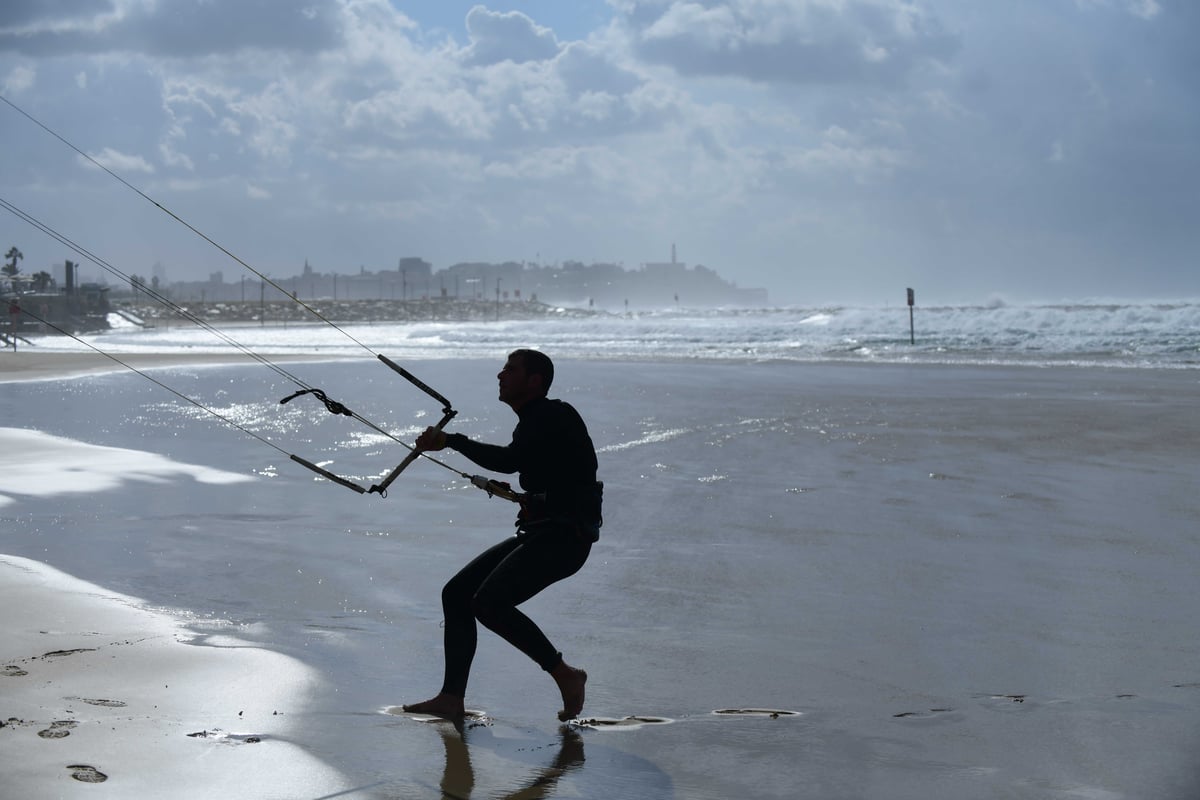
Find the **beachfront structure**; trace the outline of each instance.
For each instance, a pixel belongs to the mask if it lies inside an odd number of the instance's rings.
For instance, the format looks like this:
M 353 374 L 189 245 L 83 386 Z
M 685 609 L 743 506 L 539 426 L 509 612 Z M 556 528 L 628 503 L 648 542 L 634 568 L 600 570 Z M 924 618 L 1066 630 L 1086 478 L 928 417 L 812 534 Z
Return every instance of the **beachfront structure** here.
M 6 312 L 5 330 L 11 334 L 64 332 L 73 334 L 108 329 L 109 287 L 96 283 L 81 283 L 77 281 L 79 265 L 67 260 L 62 267 L 61 289 L 57 279 L 46 281 L 44 277 L 20 274 L 4 276 L 0 283 L 0 304 Z

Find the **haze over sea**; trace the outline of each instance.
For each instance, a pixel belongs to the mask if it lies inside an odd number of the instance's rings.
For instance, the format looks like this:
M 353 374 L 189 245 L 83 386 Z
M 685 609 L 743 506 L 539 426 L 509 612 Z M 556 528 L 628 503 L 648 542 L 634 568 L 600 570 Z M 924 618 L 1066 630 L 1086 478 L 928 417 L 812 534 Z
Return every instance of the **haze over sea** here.
M 1200 302 L 916 307 L 912 345 L 907 307 L 681 311 L 508 322 L 348 325 L 352 340 L 326 325 L 228 328 L 229 335 L 258 354 L 313 356 L 279 364 L 406 442 L 439 417 L 439 405 L 363 351 L 386 354 L 455 403 L 453 431 L 505 443 L 516 418 L 496 400 L 495 373 L 511 348 L 534 345 L 553 355 L 559 370 L 552 393 L 579 408 L 596 443 L 607 494 L 603 534 L 584 570 L 526 606 L 566 656 L 590 670 L 585 726 L 560 730 L 553 684 L 504 642 L 482 632 L 467 704 L 488 714 L 462 738 L 384 709 L 431 695 L 441 680 L 440 586 L 463 562 L 511 531 L 512 507 L 431 463 L 415 462 L 383 499 L 347 491 L 288 460 L 292 452 L 366 486 L 381 479 L 407 452 L 395 442 L 304 397 L 279 405 L 297 386 L 261 364 L 161 367 L 152 377 L 283 449 L 272 449 L 124 368 L 82 379 L 0 383 L 0 413 L 30 455 L 0 473 L 0 552 L 30 558 L 184 616 L 201 637 L 225 633 L 301 660 L 321 676 L 314 698 L 286 709 L 291 741 L 338 771 L 348 797 L 792 798 L 1092 798 L 1190 798 L 1200 786 L 1199 502 L 1195 453 L 1200 452 Z M 183 326 L 118 329 L 85 338 L 108 353 L 230 351 L 208 331 Z M 252 733 L 216 690 L 212 724 Z M 37 351 L 88 349 L 66 338 L 36 339 Z M 453 468 L 478 471 L 455 453 L 445 454 Z

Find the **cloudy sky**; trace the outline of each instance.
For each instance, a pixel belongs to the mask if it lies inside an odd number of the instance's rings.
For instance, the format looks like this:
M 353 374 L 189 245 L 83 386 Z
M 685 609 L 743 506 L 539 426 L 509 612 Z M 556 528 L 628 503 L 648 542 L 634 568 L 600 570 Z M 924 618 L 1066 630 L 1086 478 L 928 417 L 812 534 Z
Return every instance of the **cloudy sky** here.
M 742 286 L 767 288 L 776 303 L 901 303 L 908 285 L 924 303 L 1108 298 L 1173 299 L 1200 295 L 1200 2 L 1181 0 L 550 0 L 479 4 L 442 0 L 5 0 L 0 7 L 0 93 L 262 272 L 290 277 L 307 261 L 323 272 L 392 269 L 401 256 L 421 256 L 440 268 L 459 261 L 614 262 L 630 267 L 669 259 L 673 242 L 681 262 L 707 265 Z M 243 269 L 8 106 L 0 102 L 0 196 L 128 273 L 147 274 L 159 262 L 170 279 L 201 278 L 218 269 L 235 282 Z M 73 253 L 8 212 L 0 212 L 0 250 L 20 247 L 25 273 L 49 268 Z

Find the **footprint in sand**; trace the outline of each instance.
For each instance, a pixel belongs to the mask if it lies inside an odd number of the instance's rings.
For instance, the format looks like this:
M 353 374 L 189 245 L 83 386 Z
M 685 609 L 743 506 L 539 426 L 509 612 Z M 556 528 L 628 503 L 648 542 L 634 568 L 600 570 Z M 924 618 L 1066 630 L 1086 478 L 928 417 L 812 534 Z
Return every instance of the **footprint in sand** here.
M 43 654 L 40 658 L 55 658 L 87 652 L 95 652 L 97 648 L 75 648 L 75 649 L 51 651 Z
M 712 714 L 723 716 L 748 716 L 767 717 L 775 719 L 782 717 L 801 716 L 803 712 L 788 710 L 760 708 L 727 708 L 714 710 Z
M 89 783 L 100 783 L 107 780 L 108 776 L 98 770 L 94 767 L 87 765 L 70 765 L 65 768 L 72 770 L 71 777 L 78 781 Z
M 659 725 L 671 723 L 675 721 L 669 718 L 646 716 L 628 716 L 623 718 L 590 717 L 572 720 L 570 724 L 574 727 L 602 729 L 624 729 L 628 730 L 640 728 L 650 725 Z
M 95 706 L 117 708 L 126 707 L 126 703 L 118 700 L 100 699 L 74 698 L 67 698 L 70 699 L 77 700 Z
M 0 673 L 0 676 L 7 677 L 15 677 L 26 676 L 28 672 L 15 665 L 5 665 Z
M 234 734 L 226 732 L 218 728 L 214 728 L 186 734 L 190 738 L 211 739 L 218 742 L 235 745 L 240 744 L 249 744 L 260 743 L 264 737 L 260 735 L 248 734 Z
M 955 709 L 947 707 L 943 708 L 935 708 L 924 711 L 909 711 L 892 714 L 893 718 L 930 719 L 954 714 Z
M 578 719 L 571 722 L 574 727 L 597 729 L 615 729 L 630 730 L 649 726 L 669 724 L 677 721 L 670 718 L 641 715 L 619 718 L 591 717 Z M 718 716 L 760 717 L 773 719 L 802 716 L 802 712 L 789 710 L 764 708 L 725 708 L 715 710 L 711 713 Z
M 64 738 L 70 735 L 70 729 L 77 727 L 77 722 L 72 720 L 53 721 L 48 728 L 37 732 L 39 737 L 47 739 L 57 739 Z
M 983 707 L 993 711 L 1009 713 L 1031 713 L 1041 705 L 1026 694 L 1012 693 L 1007 694 L 997 693 L 995 694 L 976 694 L 971 696 Z

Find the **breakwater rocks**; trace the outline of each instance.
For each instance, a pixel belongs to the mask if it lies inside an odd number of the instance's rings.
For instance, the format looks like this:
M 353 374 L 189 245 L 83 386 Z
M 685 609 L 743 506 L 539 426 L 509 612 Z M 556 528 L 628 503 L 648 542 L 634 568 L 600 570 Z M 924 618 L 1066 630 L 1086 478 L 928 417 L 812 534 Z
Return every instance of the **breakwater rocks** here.
M 258 323 L 266 325 L 319 322 L 318 316 L 333 323 L 376 322 L 383 323 L 445 321 L 528 320 L 533 319 L 608 316 L 608 312 L 549 305 L 533 301 L 496 301 L 443 299 L 425 300 L 299 300 L 254 301 L 200 302 L 180 303 L 181 312 L 159 303 L 113 302 L 114 310 L 128 320 L 151 327 L 162 327 L 191 324 L 195 318 L 210 323 Z

